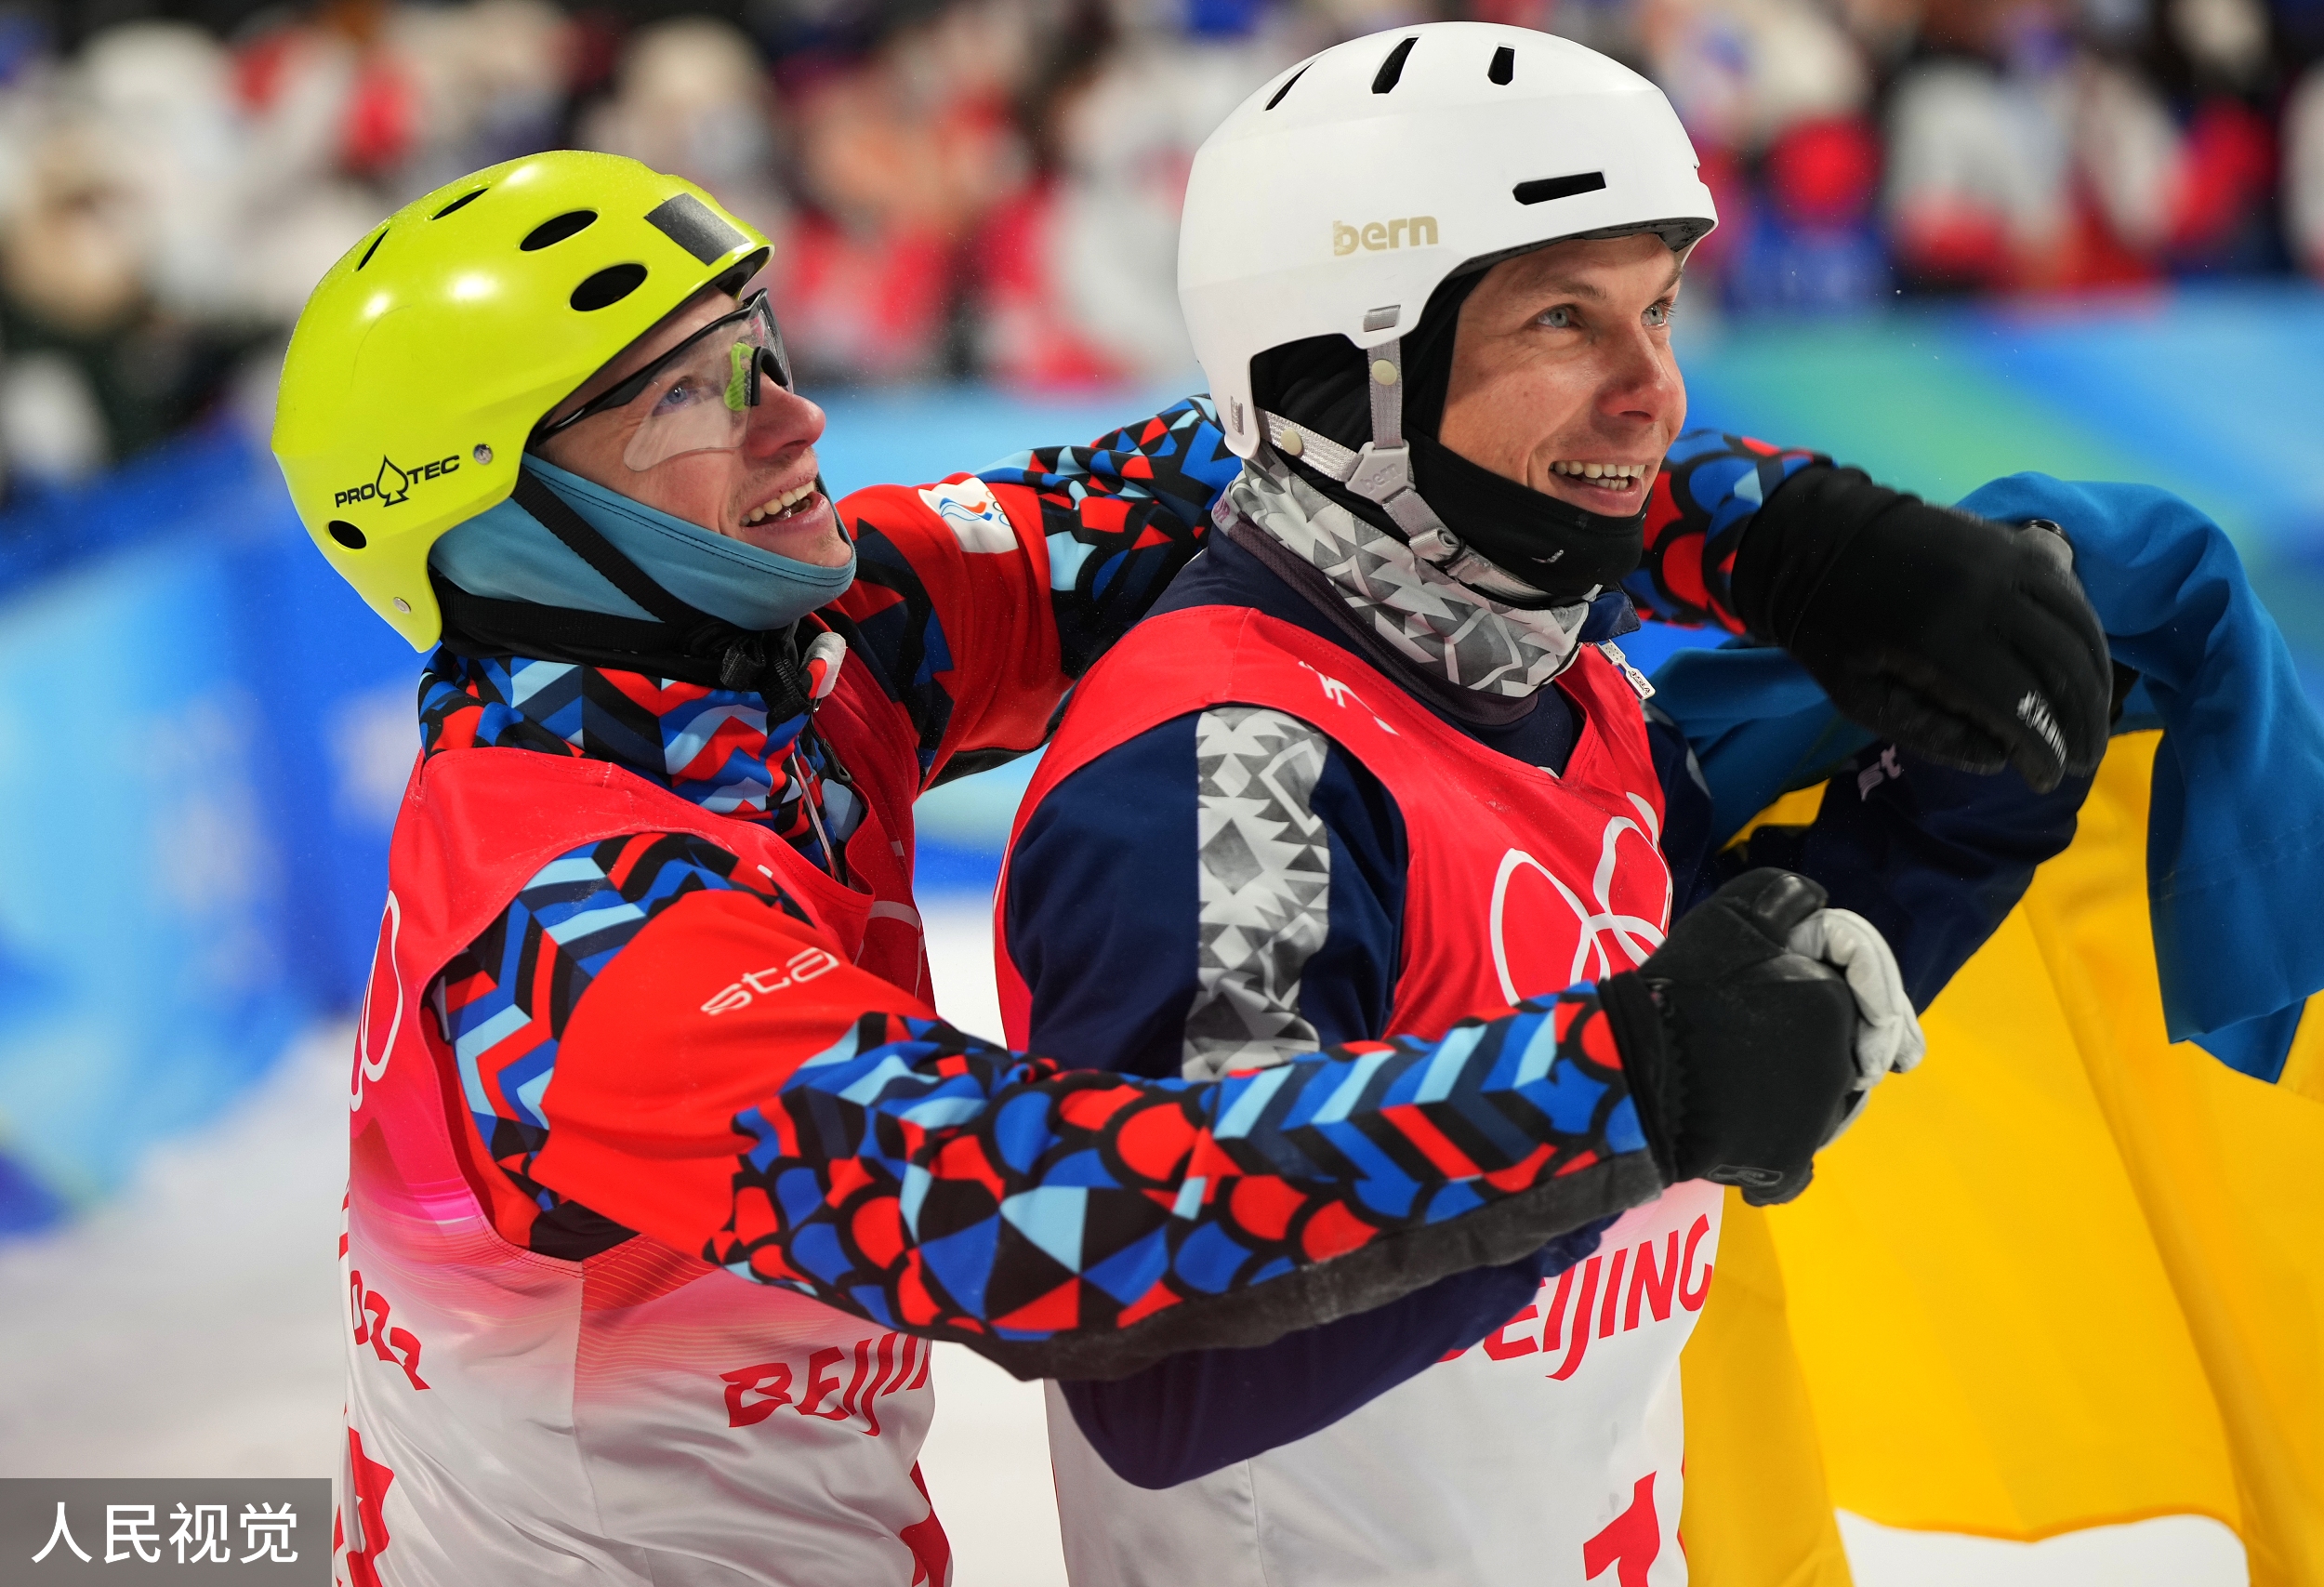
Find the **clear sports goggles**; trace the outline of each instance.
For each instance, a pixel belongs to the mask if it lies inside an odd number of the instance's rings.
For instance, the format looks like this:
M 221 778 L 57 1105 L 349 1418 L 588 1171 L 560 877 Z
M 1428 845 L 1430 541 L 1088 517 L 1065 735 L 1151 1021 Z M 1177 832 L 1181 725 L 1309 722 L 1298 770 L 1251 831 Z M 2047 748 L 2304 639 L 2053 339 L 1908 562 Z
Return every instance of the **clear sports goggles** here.
M 760 403 L 762 372 L 786 390 L 793 390 L 793 373 L 765 290 L 747 297 L 735 311 L 711 323 L 654 361 L 560 420 L 535 430 L 535 444 L 596 415 L 636 403 L 645 403 L 644 415 L 626 445 L 622 460 L 632 470 L 644 471 L 669 458 L 692 452 L 737 449 L 742 443 L 751 410 Z

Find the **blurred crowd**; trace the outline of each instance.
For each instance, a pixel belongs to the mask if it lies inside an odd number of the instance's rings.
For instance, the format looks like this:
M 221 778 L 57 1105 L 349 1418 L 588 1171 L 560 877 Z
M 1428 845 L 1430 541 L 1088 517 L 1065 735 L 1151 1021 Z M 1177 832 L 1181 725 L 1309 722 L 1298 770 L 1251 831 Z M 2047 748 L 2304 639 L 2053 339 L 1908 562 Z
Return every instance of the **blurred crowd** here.
M 73 481 L 223 405 L 264 416 L 282 338 L 315 278 L 387 210 L 470 168 L 558 144 L 620 152 L 696 179 L 779 239 L 769 280 L 801 377 L 815 385 L 971 377 L 1036 389 L 1162 378 L 1192 368 L 1173 292 L 1175 217 L 1192 150 L 1234 104 L 1285 64 L 1342 37 L 1455 13 L 1548 29 L 1618 56 L 1664 86 L 1693 134 L 1725 223 L 1699 253 L 1689 293 L 1736 310 L 1849 308 L 1922 292 L 2065 292 L 2212 273 L 2324 269 L 2324 0 L 763 0 L 561 7 L 547 0 L 351 1 L 253 9 L 249 0 L 8 7 L 0 0 L 0 467 L 19 489 Z

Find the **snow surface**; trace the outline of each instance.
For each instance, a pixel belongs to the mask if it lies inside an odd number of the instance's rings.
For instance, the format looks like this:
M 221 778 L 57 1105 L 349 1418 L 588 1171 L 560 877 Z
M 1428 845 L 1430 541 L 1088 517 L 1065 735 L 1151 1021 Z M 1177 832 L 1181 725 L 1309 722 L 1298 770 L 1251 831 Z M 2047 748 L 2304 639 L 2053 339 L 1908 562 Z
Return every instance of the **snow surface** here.
M 344 1118 L 348 1032 L 316 1030 L 244 1104 L 206 1133 L 155 1151 L 130 1193 L 65 1229 L 0 1248 L 0 1476 L 269 1476 L 333 1475 L 341 1401 L 336 1247 L 345 1169 Z M 943 1346 L 936 1359 L 940 1410 L 921 1463 L 956 1551 L 956 1587 L 1063 1587 L 1040 1394 L 958 1347 Z M 1860 1587 L 2239 1587 L 2248 1580 L 2239 1543 L 2216 1522 L 2178 1516 L 2078 1533 L 2032 1545 L 1897 1531 L 1843 1514 L 1842 1525 Z M 997 1036 L 986 901 L 961 894 L 925 901 L 940 1005 L 957 1025 Z

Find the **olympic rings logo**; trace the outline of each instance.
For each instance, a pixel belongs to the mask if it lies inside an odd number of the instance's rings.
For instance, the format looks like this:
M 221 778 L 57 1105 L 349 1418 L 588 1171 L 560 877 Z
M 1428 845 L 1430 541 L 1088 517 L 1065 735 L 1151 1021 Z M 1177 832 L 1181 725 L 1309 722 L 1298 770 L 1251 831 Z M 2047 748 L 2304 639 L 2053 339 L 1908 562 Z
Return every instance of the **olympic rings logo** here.
M 400 902 L 391 890 L 388 895 L 380 930 L 383 948 L 376 953 L 359 1014 L 350 1091 L 350 1113 L 361 1109 L 366 1081 L 376 1083 L 385 1076 L 391 1055 L 393 1043 L 405 1013 L 405 990 L 396 959 L 401 920 Z M 373 999 L 382 973 L 393 980 L 396 990 L 395 1012 L 383 1039 L 374 1044 L 372 1024 Z
M 1573 913 L 1578 928 L 1566 985 L 1638 966 L 1663 942 L 1671 903 L 1671 882 L 1658 854 L 1658 821 L 1651 804 L 1634 792 L 1627 795 L 1644 825 L 1625 816 L 1610 817 L 1602 836 L 1600 857 L 1591 881 L 1593 909 L 1561 879 L 1524 849 L 1512 848 L 1502 856 L 1492 891 L 1489 918 L 1490 943 L 1502 996 L 1513 1005 L 1523 995 L 1512 977 L 1504 932 L 1504 917 L 1510 886 L 1518 871 L 1529 867 L 1546 879 Z M 1662 878 L 1662 901 L 1657 920 L 1617 909 L 1612 897 L 1620 860 L 1619 844 L 1624 833 L 1634 833 L 1645 843 Z M 1610 938 L 1628 962 L 1618 966 L 1606 948 Z M 1535 986 L 1534 993 L 1562 989 Z M 1594 956 L 1595 976 L 1588 975 Z

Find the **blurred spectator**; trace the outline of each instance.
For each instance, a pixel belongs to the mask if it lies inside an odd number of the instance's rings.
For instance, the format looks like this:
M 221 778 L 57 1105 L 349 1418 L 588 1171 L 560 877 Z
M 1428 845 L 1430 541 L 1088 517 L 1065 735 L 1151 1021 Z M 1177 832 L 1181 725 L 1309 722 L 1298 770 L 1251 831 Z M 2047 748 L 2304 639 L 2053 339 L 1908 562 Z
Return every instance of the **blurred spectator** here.
M 1693 267 L 1703 287 L 1724 284 L 1726 298 L 1737 308 L 1840 308 L 1867 302 L 1885 290 L 1887 273 L 1880 240 L 1869 225 L 1870 197 L 1880 166 L 1877 147 L 1856 118 L 1870 98 L 1873 83 L 1863 55 L 1838 18 L 1812 0 L 1645 0 L 1641 38 L 1647 70 L 1666 89 L 1702 156 L 1704 177 L 1720 206 L 1723 228 L 1699 249 Z
M 2266 18 L 2255 0 L 2165 0 L 2160 17 L 2116 0 L 2087 5 L 2080 13 L 1985 0 L 1933 0 L 1922 36 L 1942 50 L 1905 69 L 1890 99 L 1889 222 L 1901 268 L 1915 284 L 1954 288 L 2074 290 L 2217 269 L 2269 269 L 2280 256 L 2274 231 L 2275 133 L 2260 106 L 2270 78 Z
M 1891 281 L 1886 253 L 1872 219 L 1882 156 L 1873 126 L 1858 116 L 1840 116 L 1799 122 L 1777 136 L 1763 161 L 1765 194 L 1762 212 L 1747 218 L 1739 244 L 1733 245 L 1729 271 L 1729 298 L 1737 308 L 1828 310 L 1869 304 L 1888 295 Z
M 1618 56 L 1662 83 L 1693 135 L 1725 223 L 1696 257 L 1697 289 L 1746 311 L 1859 310 L 1908 292 L 2071 292 L 2219 271 L 2324 271 L 2324 0 L 720 0 L 716 17 L 619 0 L 328 0 L 264 11 L 243 0 L 171 10 L 218 20 L 99 24 L 94 7 L 22 10 L 0 0 L 0 476 L 25 489 L 74 480 L 244 394 L 268 392 L 275 350 L 315 278 L 392 207 L 468 169 L 561 142 L 624 152 L 701 181 L 778 242 L 767 278 L 803 377 L 817 384 L 978 377 L 1037 388 L 1172 378 L 1192 367 L 1174 295 L 1176 215 L 1192 151 L 1231 106 L 1289 62 L 1343 36 L 1456 14 L 1548 29 Z
M 1031 55 L 1032 12 L 1017 0 L 972 0 L 899 25 L 866 57 L 822 75 L 800 92 L 796 108 L 798 195 L 806 206 L 783 242 L 772 282 L 792 350 L 806 375 L 890 380 L 966 373 L 956 333 L 964 251 L 977 220 L 1022 182 L 1024 155 L 1010 106 Z
M 1901 262 L 1917 283 L 1933 286 L 2004 287 L 2039 273 L 2039 261 L 2055 252 L 2067 223 L 2069 163 L 2068 132 L 2044 86 L 2013 80 L 1984 61 L 1947 58 L 1917 65 L 1900 81 L 1890 106 L 1886 218 Z
M 66 484 L 163 436 L 190 417 L 219 377 L 241 313 L 231 294 L 232 218 L 202 215 L 197 199 L 234 175 L 233 151 L 216 136 L 229 124 L 222 60 L 215 44 L 192 31 L 156 26 L 122 30 L 91 47 L 73 74 L 19 85 L 6 116 L 22 136 L 0 215 L 0 456 L 16 484 Z
M 1796 123 L 1852 115 L 1865 106 L 1872 85 L 1860 54 L 1835 17 L 1814 0 L 1649 0 L 1644 9 L 1649 70 L 1664 88 L 1694 139 L 1719 150 L 1758 153 Z
M 2324 68 L 2312 67 L 2291 97 L 2285 114 L 2284 149 L 2283 220 L 2296 261 L 2312 274 L 2324 276 Z
M 737 214 L 769 230 L 780 227 L 786 210 L 775 165 L 774 94 L 753 43 L 734 25 L 709 18 L 684 18 L 649 25 L 632 35 L 616 69 L 614 92 L 582 116 L 577 129 L 581 145 L 632 157 L 658 169 L 678 173 L 715 192 Z
M 1177 220 L 1193 152 L 1208 131 L 1248 94 L 1301 53 L 1267 29 L 1257 7 L 1197 0 L 1182 31 L 1115 31 L 1095 18 L 1053 68 L 1030 113 L 1039 166 L 1037 179 L 997 210 L 978 241 L 978 355 L 984 369 L 1016 385 L 1047 386 L 1159 379 L 1193 368 L 1194 359 L 1175 295 Z

